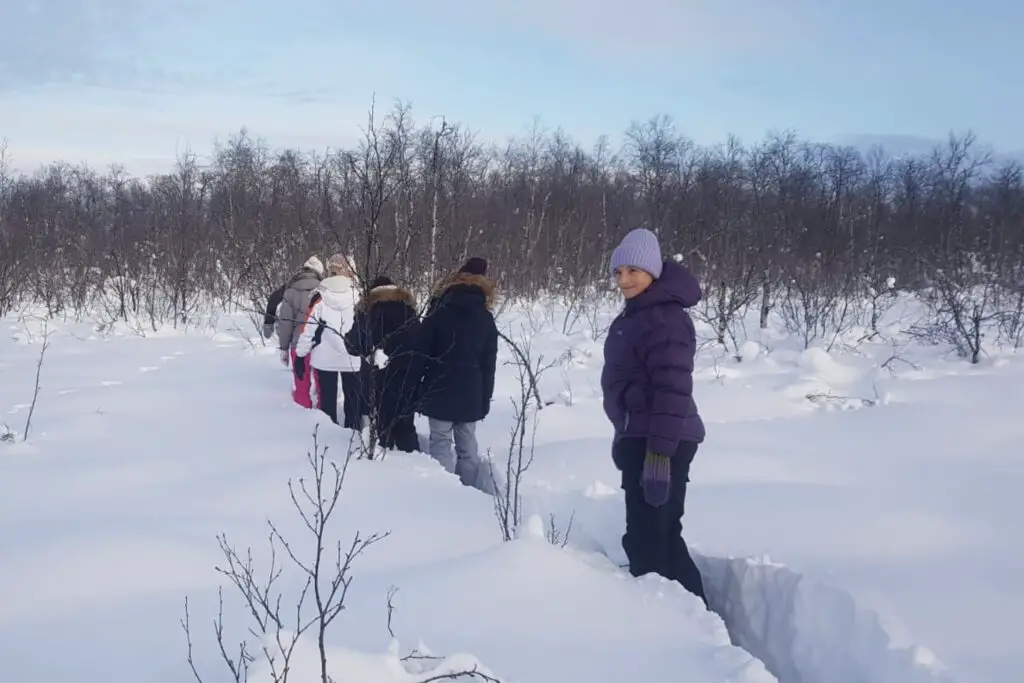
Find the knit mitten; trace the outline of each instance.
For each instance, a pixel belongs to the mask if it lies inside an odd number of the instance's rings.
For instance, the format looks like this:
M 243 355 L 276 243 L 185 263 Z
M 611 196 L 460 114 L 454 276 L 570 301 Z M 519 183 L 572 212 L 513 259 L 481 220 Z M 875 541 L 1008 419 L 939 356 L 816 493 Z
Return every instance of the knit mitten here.
M 671 462 L 670 457 L 648 452 L 645 458 L 641 481 L 645 499 L 648 504 L 654 507 L 660 507 L 668 501 L 670 488 Z

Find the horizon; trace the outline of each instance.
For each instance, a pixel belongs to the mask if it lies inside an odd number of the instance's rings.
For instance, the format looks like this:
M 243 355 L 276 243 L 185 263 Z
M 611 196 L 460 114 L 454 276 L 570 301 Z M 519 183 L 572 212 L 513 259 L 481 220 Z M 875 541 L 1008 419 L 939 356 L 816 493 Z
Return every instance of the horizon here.
M 381 0 L 370 7 L 349 1 L 299 0 L 295 3 L 178 0 L 168 8 L 153 0 L 109 0 L 100 8 L 84 0 L 64 0 L 59 10 L 40 0 L 15 0 L 0 7 L 0 24 L 13 28 L 0 48 L 0 139 L 7 139 L 11 168 L 28 173 L 57 160 L 104 170 L 115 164 L 136 176 L 168 171 L 185 149 L 205 160 L 215 146 L 244 130 L 273 149 L 315 151 L 352 146 L 372 104 L 381 116 L 397 101 L 409 102 L 417 124 L 443 116 L 497 145 L 526 134 L 536 120 L 547 130 L 560 129 L 586 149 L 604 135 L 617 149 L 630 123 L 668 114 L 680 133 L 702 147 L 725 143 L 731 134 L 750 145 L 777 131 L 792 131 L 803 141 L 854 146 L 864 152 L 879 144 L 891 155 L 923 153 L 969 131 L 1004 159 L 1024 160 L 1024 133 L 1016 123 L 1016 113 L 1024 109 L 1024 93 L 1006 86 L 1014 63 L 1024 62 L 1024 45 L 1012 40 L 1012 27 L 1024 23 L 1024 7 L 997 0 L 936 6 L 916 0 L 886 6 L 878 0 L 842 7 L 790 0 L 770 11 L 753 0 L 728 0 L 707 8 L 691 0 L 641 0 L 604 6 L 599 12 L 577 0 L 548 5 L 532 0 L 486 6 L 464 0 L 440 0 L 429 7 L 406 0 Z

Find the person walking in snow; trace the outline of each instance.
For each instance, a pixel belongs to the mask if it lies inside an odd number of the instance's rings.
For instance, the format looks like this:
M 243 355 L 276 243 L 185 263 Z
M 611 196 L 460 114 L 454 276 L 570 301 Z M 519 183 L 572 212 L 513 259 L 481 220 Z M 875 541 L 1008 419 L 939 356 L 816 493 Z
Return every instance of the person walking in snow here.
M 353 327 L 356 305 L 357 290 L 353 272 L 345 254 L 336 254 L 329 259 L 326 278 L 319 284 L 311 300 L 311 307 L 296 346 L 295 375 L 301 378 L 313 372 L 317 391 L 317 407 L 331 418 L 335 423 L 339 423 L 338 408 L 338 391 L 340 378 L 343 402 L 343 427 L 358 431 L 362 429 L 359 372 L 361 359 L 347 350 L 343 336 Z
M 626 527 L 621 541 L 634 577 L 653 572 L 678 582 L 707 603 L 700 574 L 680 533 L 690 467 L 706 431 L 692 395 L 696 334 L 688 309 L 699 303 L 703 295 L 698 281 L 684 265 L 663 258 L 656 234 L 639 228 L 628 233 L 612 254 L 610 267 L 625 301 L 624 309 L 610 326 L 604 345 L 604 364 L 601 376 L 604 410 L 615 431 L 612 455 L 625 493 Z
M 299 271 L 288 280 L 280 291 L 280 300 L 275 305 L 273 293 L 267 309 L 268 314 L 273 304 L 276 313 L 274 319 L 279 342 L 280 362 L 288 368 L 289 360 L 294 368 L 295 363 L 296 349 L 303 323 L 307 316 L 313 292 L 319 285 L 324 276 L 324 266 L 320 259 L 314 255 L 305 261 Z M 295 374 L 293 378 L 292 399 L 307 409 L 312 407 L 309 377 Z M 266 331 L 267 316 L 265 314 L 265 336 L 269 336 Z
M 287 282 L 281 285 L 270 294 L 265 310 L 263 319 L 262 334 L 265 339 L 269 339 L 274 335 L 277 318 L 277 312 L 289 283 Z
M 422 371 L 419 350 L 419 321 L 413 296 L 386 276 L 381 275 L 374 280 L 368 293 L 358 304 L 355 323 L 345 337 L 347 347 L 352 354 L 371 359 L 371 376 L 363 386 L 372 388 L 368 392 L 372 397 L 379 444 L 385 448 L 411 452 L 420 450 L 414 422 L 415 402 Z M 376 362 L 378 352 L 384 356 Z
M 472 258 L 455 274 L 445 280 L 442 289 L 435 294 L 436 302 L 421 324 L 421 351 L 423 358 L 423 375 L 420 387 L 419 412 L 429 418 L 429 454 L 451 472 L 457 474 L 464 485 L 490 490 L 489 470 L 480 459 L 475 425 L 489 414 L 495 379 L 498 333 L 492 312 L 495 296 L 494 286 L 486 276 L 487 262 L 480 258 Z M 452 451 L 453 440 L 455 448 L 454 458 Z

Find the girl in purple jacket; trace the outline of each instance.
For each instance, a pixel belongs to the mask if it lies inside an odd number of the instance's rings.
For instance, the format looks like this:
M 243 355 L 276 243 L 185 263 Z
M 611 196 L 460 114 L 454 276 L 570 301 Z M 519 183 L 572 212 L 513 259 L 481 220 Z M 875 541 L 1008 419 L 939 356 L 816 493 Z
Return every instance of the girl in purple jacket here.
M 601 380 L 604 410 L 615 429 L 612 457 L 622 476 L 621 486 L 625 492 L 626 528 L 621 541 L 634 577 L 654 572 L 679 583 L 706 602 L 701 576 L 680 533 L 690 465 L 706 432 L 692 395 L 696 339 L 694 326 L 687 309 L 701 301 L 702 291 L 694 275 L 682 264 L 663 260 L 657 237 L 650 230 L 638 229 L 629 232 L 613 253 L 610 268 L 625 299 L 625 308 L 611 325 L 604 346 L 604 364 Z

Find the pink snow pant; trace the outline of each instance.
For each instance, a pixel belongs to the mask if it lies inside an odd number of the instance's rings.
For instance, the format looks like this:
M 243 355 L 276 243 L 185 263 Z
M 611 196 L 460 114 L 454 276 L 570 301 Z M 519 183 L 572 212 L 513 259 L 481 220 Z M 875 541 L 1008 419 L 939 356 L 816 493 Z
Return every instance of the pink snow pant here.
M 318 397 L 320 392 L 319 383 L 314 370 L 309 366 L 307 357 L 307 366 L 305 371 L 301 380 L 296 377 L 294 371 L 292 372 L 293 384 L 292 398 L 299 405 L 307 409 L 314 408 L 311 396 L 311 384 L 316 384 L 316 390 Z M 297 357 L 296 351 L 293 347 L 290 351 L 291 368 L 294 369 Z

